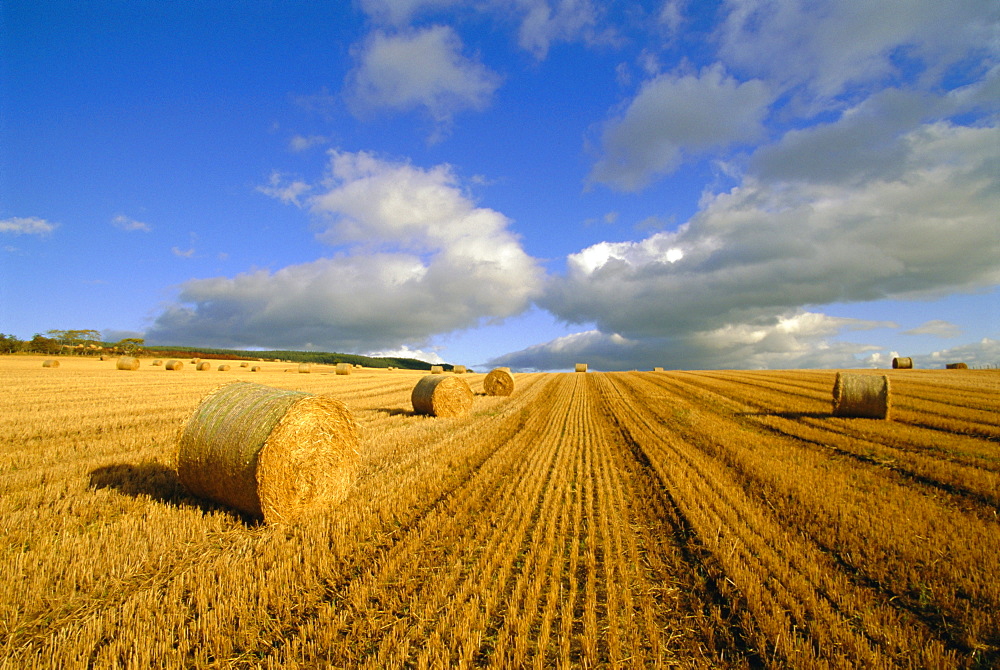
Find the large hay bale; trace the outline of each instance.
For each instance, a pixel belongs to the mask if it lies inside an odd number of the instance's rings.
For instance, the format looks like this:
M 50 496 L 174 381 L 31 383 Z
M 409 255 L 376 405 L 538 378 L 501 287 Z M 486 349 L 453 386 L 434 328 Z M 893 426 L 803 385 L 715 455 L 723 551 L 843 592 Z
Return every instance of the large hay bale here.
M 139 369 L 140 365 L 139 358 L 124 356 L 117 359 L 116 368 L 119 370 L 125 370 L 134 371 Z
M 229 371 L 231 368 L 231 366 L 227 364 L 222 364 L 218 366 L 217 370 L 220 371 Z
M 968 369 L 968 365 L 962 361 L 957 363 L 950 363 L 945 365 L 946 369 Z
M 443 374 L 444 370 L 443 371 L 443 366 L 437 365 L 432 365 L 431 368 L 431 374 Z
M 908 357 L 894 357 L 892 363 L 892 369 L 912 369 L 913 365 L 912 358 Z
M 42 367 L 45 368 L 58 368 L 60 364 L 58 360 L 54 359 L 48 359 L 43 362 Z
M 490 396 L 509 396 L 513 392 L 514 386 L 514 379 L 508 370 L 504 368 L 496 368 L 487 374 L 484 380 L 483 385 L 485 393 Z
M 575 364 L 575 372 L 584 372 L 584 373 L 588 371 L 588 364 L 584 363 L 579 363 Z
M 890 389 L 888 375 L 855 374 L 838 372 L 833 389 L 833 415 L 841 417 L 853 417 L 889 419 L 891 406 Z
M 300 363 L 298 366 L 298 373 L 311 373 L 311 364 L 307 363 Z
M 411 394 L 411 402 L 416 413 L 442 417 L 462 416 L 468 413 L 473 403 L 473 393 L 467 382 L 460 378 L 452 376 L 429 375 L 421 378 L 415 386 Z
M 217 388 L 205 397 L 186 423 L 178 443 L 177 472 L 179 480 L 191 493 L 235 508 L 251 516 L 262 517 L 267 523 L 292 522 L 313 509 L 341 501 L 351 487 L 360 459 L 358 449 L 359 429 L 347 407 L 336 398 L 274 388 L 248 382 L 235 382 Z
M 454 366 L 453 367 L 453 372 L 457 374 L 463 374 L 467 372 L 467 370 L 466 366 L 462 365 L 456 365 Z
M 350 375 L 354 367 L 349 363 L 337 363 L 335 371 L 337 375 Z
M 182 370 L 184 365 L 183 361 L 177 360 L 170 360 L 165 364 L 165 369 L 171 371 L 178 371 Z
M 211 368 L 211 364 L 207 361 L 203 361 L 196 364 L 196 370 L 201 371 L 209 371 Z

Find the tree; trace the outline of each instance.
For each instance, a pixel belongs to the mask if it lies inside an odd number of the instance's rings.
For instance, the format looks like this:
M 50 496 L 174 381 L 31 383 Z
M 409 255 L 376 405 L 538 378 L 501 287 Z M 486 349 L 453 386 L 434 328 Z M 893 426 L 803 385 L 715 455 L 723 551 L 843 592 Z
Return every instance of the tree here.
M 21 350 L 24 344 L 23 342 L 18 339 L 13 335 L 5 335 L 0 332 L 0 353 L 12 353 Z
M 144 344 L 144 338 L 125 338 L 114 345 L 124 353 L 128 355 L 131 355 L 139 351 Z
M 58 341 L 54 339 L 46 337 L 40 334 L 35 334 L 29 345 L 29 350 L 33 352 L 48 354 L 52 354 L 59 353 L 60 349 L 60 345 Z

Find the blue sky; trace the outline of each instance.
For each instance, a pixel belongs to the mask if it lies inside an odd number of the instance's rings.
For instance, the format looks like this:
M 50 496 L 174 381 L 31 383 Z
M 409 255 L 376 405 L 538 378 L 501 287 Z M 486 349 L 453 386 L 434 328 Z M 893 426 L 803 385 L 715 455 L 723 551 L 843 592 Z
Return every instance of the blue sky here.
M 587 361 L 592 369 L 886 367 L 897 353 L 931 368 L 961 359 L 972 365 L 1000 364 L 1000 5 L 990 0 L 891 3 L 762 1 L 605 3 L 594 0 L 359 0 L 355 2 L 60 2 L 5 0 L 0 11 L 0 331 L 25 338 L 50 329 L 97 329 L 110 339 L 139 335 L 150 343 L 410 355 L 433 362 L 559 371 Z

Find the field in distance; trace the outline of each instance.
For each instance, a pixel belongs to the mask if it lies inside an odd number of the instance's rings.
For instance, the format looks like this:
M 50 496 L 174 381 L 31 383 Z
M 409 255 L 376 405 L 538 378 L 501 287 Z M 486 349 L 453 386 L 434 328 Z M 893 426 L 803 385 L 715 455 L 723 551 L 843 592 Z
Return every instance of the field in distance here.
M 333 366 L 315 366 L 305 375 L 295 365 L 265 362 L 257 373 L 235 364 L 227 371 L 166 370 L 144 358 L 138 371 L 117 370 L 114 361 L 64 357 L 57 368 L 43 368 L 40 356 L 0 356 L 0 668 L 47 667 L 602 667 L 989 668 L 1000 662 L 1000 370 L 889 370 L 892 389 L 893 421 L 831 417 L 833 371 L 552 373 L 516 374 L 512 397 L 484 396 L 481 373 L 463 375 L 477 395 L 467 418 L 432 418 L 412 414 L 410 391 L 425 372 L 360 369 L 338 376 Z M 362 427 L 363 469 L 347 501 L 289 527 L 259 525 L 186 494 L 172 470 L 177 433 L 203 396 L 219 384 L 236 379 L 335 396 L 346 403 Z

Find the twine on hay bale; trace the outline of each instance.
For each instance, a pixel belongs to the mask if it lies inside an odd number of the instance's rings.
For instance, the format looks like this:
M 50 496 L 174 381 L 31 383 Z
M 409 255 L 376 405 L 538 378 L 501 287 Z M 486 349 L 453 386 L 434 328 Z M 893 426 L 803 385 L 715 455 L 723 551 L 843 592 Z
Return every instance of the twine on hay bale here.
M 588 371 L 588 364 L 584 363 L 579 363 L 575 364 L 575 372 L 584 372 L 584 373 Z
M 957 363 L 949 363 L 945 365 L 946 369 L 969 369 L 967 364 L 963 362 L 959 362 Z
M 885 375 L 854 374 L 838 372 L 833 389 L 833 416 L 873 418 L 888 420 L 890 416 L 891 403 L 889 378 Z
M 440 417 L 450 417 L 467 415 L 473 403 L 473 393 L 467 382 L 460 378 L 452 376 L 427 375 L 420 379 L 411 393 L 411 402 L 416 413 Z
M 207 361 L 203 361 L 196 364 L 196 370 L 201 371 L 209 371 L 211 368 L 211 364 Z
M 231 368 L 231 366 L 227 364 L 223 364 L 218 366 L 217 370 L 220 371 L 229 371 Z
M 58 360 L 54 359 L 48 359 L 43 362 L 42 367 L 45 368 L 58 368 L 60 364 Z
M 437 365 L 432 365 L 431 368 L 431 374 L 443 374 L 444 370 L 443 371 L 443 366 Z
M 894 357 L 892 363 L 892 369 L 913 369 L 913 363 L 912 358 L 908 357 Z
M 213 500 L 270 523 L 294 521 L 318 507 L 343 501 L 353 481 L 361 458 L 358 451 L 359 429 L 345 403 L 331 397 L 273 388 L 248 382 L 235 382 L 217 388 L 205 397 L 186 423 L 178 442 L 177 471 L 179 480 L 192 494 Z
M 485 393 L 490 396 L 509 396 L 513 392 L 514 386 L 514 380 L 508 369 L 504 368 L 496 368 L 487 374 L 484 380 L 483 385 Z
M 335 371 L 337 375 L 350 375 L 354 367 L 349 363 L 337 363 Z
M 177 360 L 171 360 L 166 363 L 165 368 L 167 370 L 174 371 L 178 371 L 182 370 L 184 365 L 183 361 Z
M 119 370 L 126 370 L 133 371 L 138 370 L 140 366 L 139 358 L 123 356 L 117 360 L 116 367 Z
M 300 363 L 298 366 L 298 373 L 311 373 L 311 364 L 307 363 Z

